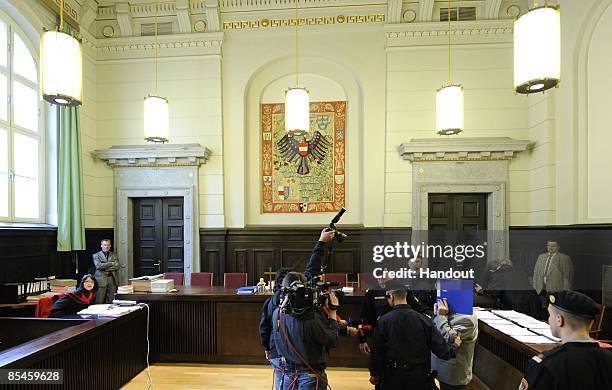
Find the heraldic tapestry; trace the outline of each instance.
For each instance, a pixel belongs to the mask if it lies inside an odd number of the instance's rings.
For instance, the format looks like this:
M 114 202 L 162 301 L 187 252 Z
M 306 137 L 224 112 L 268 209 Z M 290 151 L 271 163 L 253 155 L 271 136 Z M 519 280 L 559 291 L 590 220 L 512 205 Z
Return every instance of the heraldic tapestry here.
M 345 165 L 346 101 L 334 101 L 330 102 L 310 102 L 310 132 L 286 132 L 284 122 L 284 103 L 261 104 L 262 159 L 262 213 L 301 213 L 334 212 L 345 206 Z

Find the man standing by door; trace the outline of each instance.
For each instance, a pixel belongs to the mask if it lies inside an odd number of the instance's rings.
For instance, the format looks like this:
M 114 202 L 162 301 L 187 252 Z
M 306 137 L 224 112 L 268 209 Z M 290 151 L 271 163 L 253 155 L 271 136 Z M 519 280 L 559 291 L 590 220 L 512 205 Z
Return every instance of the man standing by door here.
M 572 288 L 573 276 L 573 264 L 571 258 L 567 255 L 560 252 L 560 246 L 558 242 L 550 239 L 547 243 L 547 252 L 539 255 L 534 268 L 533 279 L 533 285 L 537 293 L 543 298 L 542 301 L 546 308 L 548 301 L 548 293 L 564 290 L 569 290 Z
M 112 243 L 110 239 L 101 239 L 101 250 L 93 255 L 93 260 L 96 270 L 94 275 L 99 285 L 99 289 L 96 298 L 96 303 L 100 304 L 105 303 L 111 303 L 117 290 L 118 278 L 117 272 L 120 266 L 119 259 L 111 250 Z

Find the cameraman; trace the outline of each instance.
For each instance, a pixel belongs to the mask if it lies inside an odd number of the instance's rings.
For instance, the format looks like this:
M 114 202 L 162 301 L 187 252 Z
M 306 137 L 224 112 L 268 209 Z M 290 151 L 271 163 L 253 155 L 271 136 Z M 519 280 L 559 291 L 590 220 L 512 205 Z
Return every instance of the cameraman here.
M 310 389 L 323 389 L 327 388 L 326 365 L 326 348 L 335 347 L 339 340 L 339 332 L 336 313 L 338 306 L 338 299 L 335 294 L 329 293 L 323 304 L 328 314 L 326 316 L 322 311 L 311 308 L 307 308 L 298 314 L 283 311 L 284 305 L 288 302 L 289 296 L 284 296 L 282 305 L 274 311 L 272 320 L 273 328 L 272 336 L 277 351 L 281 357 L 281 388 Z M 282 283 L 283 289 L 291 287 L 294 282 L 306 283 L 306 278 L 310 279 L 319 275 L 326 243 L 334 237 L 335 232 L 324 228 L 319 239 L 312 252 L 304 273 L 305 277 L 296 272 L 289 272 L 285 277 Z
M 281 295 L 281 285 L 284 278 L 291 269 L 291 268 L 282 267 L 276 273 L 273 296 L 267 299 L 263 305 L 260 317 L 260 321 L 259 328 L 261 344 L 264 348 L 266 360 L 268 360 L 274 370 L 274 386 L 275 390 L 281 390 L 280 383 L 282 376 L 280 364 L 281 362 L 281 358 L 276 349 L 272 335 L 272 331 L 273 327 L 272 322 L 272 317 L 275 309 L 280 305 Z

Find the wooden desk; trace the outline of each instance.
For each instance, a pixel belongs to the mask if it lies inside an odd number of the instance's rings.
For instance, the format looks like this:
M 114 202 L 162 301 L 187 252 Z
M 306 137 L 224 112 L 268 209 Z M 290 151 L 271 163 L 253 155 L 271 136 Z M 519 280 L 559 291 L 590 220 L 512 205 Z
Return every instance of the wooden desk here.
M 64 369 L 64 384 L 59 386 L 55 385 L 16 386 L 0 385 L 0 389 L 49 388 L 75 389 L 97 389 L 104 390 L 120 388 L 146 367 L 146 310 L 140 310 L 115 319 L 105 319 L 85 320 L 78 317 L 62 319 L 15 318 L 0 318 L 0 333 L 7 334 L 9 338 L 18 337 L 20 330 L 29 334 L 22 337 L 29 340 L 0 352 L 0 368 Z
M 15 303 L 6 303 L 0 304 L 0 317 L 34 317 L 35 310 L 38 302 L 25 301 L 27 302 Z
M 523 343 L 507 335 L 479 320 L 478 322 L 479 330 L 479 334 L 475 352 L 473 367 L 474 374 L 489 387 L 496 390 L 516 390 L 522 378 L 526 367 L 527 361 L 535 355 L 554 348 L 560 344 L 539 344 Z
M 150 335 L 152 360 L 156 362 L 193 362 L 251 364 L 267 364 L 259 337 L 259 321 L 262 305 L 271 294 L 251 295 L 237 295 L 235 290 L 221 287 L 178 287 L 179 292 L 169 293 L 144 293 L 118 294 L 116 298 L 134 300 L 147 303 L 151 306 L 151 322 Z M 329 366 L 360 367 L 368 367 L 368 357 L 359 352 L 357 338 L 341 337 L 339 346 L 331 350 L 328 360 Z M 363 300 L 363 293 L 358 291 L 353 295 L 347 295 L 339 313 L 343 319 L 359 319 Z

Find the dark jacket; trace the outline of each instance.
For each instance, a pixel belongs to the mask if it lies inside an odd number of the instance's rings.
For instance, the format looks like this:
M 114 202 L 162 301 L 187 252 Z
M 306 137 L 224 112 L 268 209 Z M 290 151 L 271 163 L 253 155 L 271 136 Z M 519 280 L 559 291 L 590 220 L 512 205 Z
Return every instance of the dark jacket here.
M 415 311 L 408 304 L 397 305 L 388 313 L 379 318 L 374 332 L 372 352 L 370 358 L 370 375 L 383 377 L 383 389 L 397 387 L 389 385 L 388 380 L 392 372 L 402 371 L 403 380 L 410 380 L 415 382 L 415 389 L 424 387 L 427 382 L 430 371 L 431 357 L 432 352 L 437 356 L 443 359 L 448 359 L 454 356 L 456 348 L 448 345 L 433 326 L 431 320 L 426 316 Z M 390 365 L 402 366 L 399 368 L 391 368 Z
M 280 287 L 274 293 L 274 295 L 266 300 L 263 305 L 260 317 L 259 329 L 261 345 L 268 351 L 270 352 L 270 358 L 275 358 L 279 357 L 272 336 L 273 327 L 272 323 L 273 313 L 280 303 Z
M 336 321 L 328 318 L 321 311 L 309 311 L 299 316 L 282 313 L 276 307 L 272 316 L 272 338 L 270 342 L 275 344 L 278 355 L 284 357 L 288 364 L 302 366 L 307 363 L 314 369 L 324 368 L 326 363 L 326 349 L 337 346 L 339 340 L 338 325 Z M 325 243 L 317 242 L 312 252 L 304 273 L 308 279 L 319 275 L 325 247 Z
M 86 308 L 95 302 L 95 298 L 96 294 L 95 291 L 88 291 L 79 288 L 73 292 L 67 294 L 56 301 L 51 309 L 49 317 L 54 318 L 62 317 L 76 314 L 78 312 Z
M 364 301 L 361 314 L 361 323 L 365 325 L 369 325 L 375 328 L 378 318 L 391 311 L 391 307 L 388 303 L 386 297 L 386 291 L 380 287 L 367 290 L 364 297 Z M 431 317 L 433 313 L 432 308 L 418 299 L 417 297 L 412 291 L 408 290 L 407 293 L 407 302 L 414 310 L 420 313 Z M 360 343 L 366 342 L 367 335 L 359 333 L 359 340 Z
M 538 390 L 565 390 L 612 389 L 612 350 L 605 348 L 594 342 L 567 342 L 561 346 L 534 357 L 529 361 L 521 389 Z

